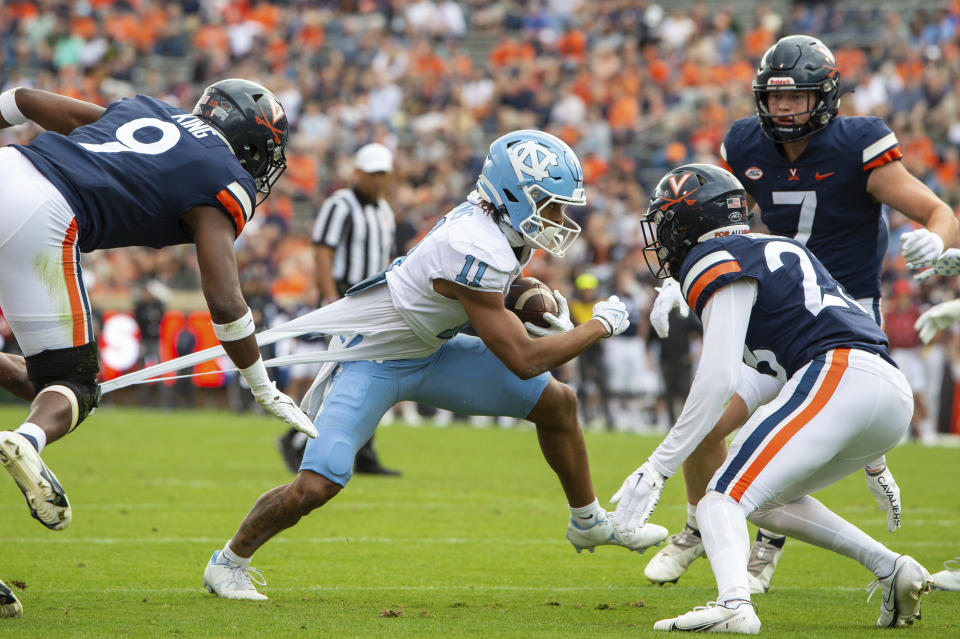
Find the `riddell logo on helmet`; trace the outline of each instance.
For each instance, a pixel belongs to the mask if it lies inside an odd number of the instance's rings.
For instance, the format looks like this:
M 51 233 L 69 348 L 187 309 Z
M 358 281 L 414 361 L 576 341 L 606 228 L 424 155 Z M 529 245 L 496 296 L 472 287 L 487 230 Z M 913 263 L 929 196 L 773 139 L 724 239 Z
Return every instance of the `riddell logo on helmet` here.
M 753 166 L 746 169 L 744 173 L 745 177 L 752 180 L 757 180 L 761 179 L 764 173 L 760 167 Z
M 792 86 L 796 83 L 792 77 L 774 77 L 767 80 L 767 85 L 780 86 Z

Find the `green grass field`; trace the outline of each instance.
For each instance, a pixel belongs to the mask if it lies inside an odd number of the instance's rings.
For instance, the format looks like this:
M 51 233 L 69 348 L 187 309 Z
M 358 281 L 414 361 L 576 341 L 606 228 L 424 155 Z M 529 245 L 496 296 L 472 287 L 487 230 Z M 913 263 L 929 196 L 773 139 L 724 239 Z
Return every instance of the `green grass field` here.
M 43 455 L 67 489 L 73 505 L 73 524 L 63 532 L 50 532 L 30 518 L 17 487 L 5 477 L 0 497 L 0 538 L 3 542 L 0 578 L 17 585 L 26 611 L 21 619 L 0 620 L 0 638 L 198 637 L 648 637 L 655 620 L 679 614 L 716 596 L 708 562 L 699 560 L 676 587 L 650 586 L 641 574 L 647 558 L 612 546 L 577 555 L 564 537 L 568 511 L 557 481 L 541 457 L 533 430 L 388 426 L 379 431 L 378 445 L 386 464 L 403 469 L 402 479 L 357 476 L 338 498 L 268 544 L 253 559 L 267 579 L 267 603 L 218 600 L 201 589 L 201 574 L 210 554 L 231 536 L 243 515 L 262 492 L 289 479 L 273 444 L 283 426 L 263 416 L 237 416 L 219 412 L 149 412 L 107 407 Z M 889 454 L 905 503 L 904 528 L 890 536 L 860 476 L 852 477 L 819 495 L 828 505 L 898 551 L 912 554 L 934 572 L 944 560 L 960 554 L 960 450 L 906 445 Z M 787 547 L 770 594 L 757 596 L 764 634 L 771 637 L 877 637 L 878 595 L 868 603 L 863 588 L 873 577 L 853 561 L 792 541 Z M 595 485 L 603 502 L 658 443 L 656 438 L 613 433 L 587 433 Z M 960 593 L 934 592 L 924 601 L 923 620 L 902 632 L 911 636 L 960 637 Z M 681 479 L 671 481 L 653 519 L 675 531 L 684 519 Z M 18 407 L 0 407 L 5 424 L 18 423 L 24 412 Z

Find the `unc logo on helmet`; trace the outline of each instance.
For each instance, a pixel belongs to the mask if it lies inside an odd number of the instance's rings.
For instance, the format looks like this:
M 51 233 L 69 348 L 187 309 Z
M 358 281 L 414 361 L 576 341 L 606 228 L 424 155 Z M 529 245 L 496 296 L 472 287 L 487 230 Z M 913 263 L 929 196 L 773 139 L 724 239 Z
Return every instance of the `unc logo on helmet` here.
M 512 164 L 517 174 L 518 181 L 523 181 L 523 175 L 528 175 L 533 179 L 539 182 L 549 176 L 548 167 L 558 166 L 558 158 L 556 153 L 532 140 L 509 147 L 508 153 Z
M 640 224 L 646 245 L 644 254 L 648 267 L 656 278 L 679 275 L 684 260 L 689 252 L 697 243 L 716 237 L 749 232 L 745 189 L 734 176 L 720 167 L 703 164 L 689 164 L 675 169 L 665 175 L 654 189 L 648 210 Z M 655 266 L 651 253 L 655 256 Z
M 581 165 L 574 151 L 560 139 L 545 132 L 533 130 L 518 130 L 500 137 L 492 143 L 477 183 L 477 192 L 482 199 L 494 206 L 505 231 L 519 242 L 535 248 L 541 248 L 560 258 L 580 233 L 580 227 L 566 215 L 566 206 L 584 206 L 586 202 Z M 559 216 L 555 211 L 559 207 Z
M 226 79 L 210 85 L 201 96 L 192 113 L 218 130 L 244 168 L 254 179 L 258 191 L 263 196 L 257 201 L 258 205 L 269 196 L 271 189 L 285 169 L 285 150 L 288 134 L 287 118 L 280 102 L 271 92 L 259 84 L 244 79 Z
M 760 63 L 753 85 L 756 110 L 763 133 L 774 142 L 790 142 L 805 139 L 827 126 L 838 112 L 840 100 L 839 85 L 839 69 L 834 55 L 820 40 L 811 36 L 795 35 L 782 38 L 766 51 Z M 769 94 L 780 91 L 807 91 L 811 97 L 806 110 L 784 116 L 771 113 L 769 107 Z M 805 121 L 801 121 L 802 116 L 807 116 Z

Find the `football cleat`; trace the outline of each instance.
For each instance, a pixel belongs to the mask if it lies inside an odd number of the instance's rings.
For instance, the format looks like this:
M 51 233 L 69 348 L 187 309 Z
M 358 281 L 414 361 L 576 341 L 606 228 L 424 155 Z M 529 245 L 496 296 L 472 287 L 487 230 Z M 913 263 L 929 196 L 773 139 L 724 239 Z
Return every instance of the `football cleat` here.
M 223 598 L 249 600 L 268 600 L 267 596 L 257 591 L 253 584 L 267 585 L 261 571 L 247 566 L 231 564 L 221 556 L 221 551 L 217 550 L 212 555 L 205 569 L 203 577 L 203 586 L 211 593 Z
M 670 536 L 668 543 L 653 556 L 644 569 L 644 574 L 651 582 L 662 585 L 666 583 L 676 583 L 694 561 L 705 553 L 705 549 L 699 532 L 687 524 L 681 533 Z
M 595 547 L 601 545 L 618 545 L 641 553 L 651 546 L 660 544 L 668 535 L 667 528 L 654 524 L 647 524 L 630 531 L 618 531 L 610 521 L 606 511 L 601 510 L 594 525 L 588 528 L 582 528 L 571 517 L 566 536 L 578 553 L 585 549 L 592 553 Z
M 22 614 L 22 605 L 11 589 L 0 579 L 0 618 L 9 618 L 20 617 Z
M 660 620 L 655 623 L 653 629 L 661 631 L 711 632 L 722 633 L 758 634 L 761 626 L 755 605 L 751 602 L 746 600 L 736 600 L 720 604 L 713 602 L 708 602 L 706 606 L 699 606 L 679 617 Z
M 56 477 L 44 463 L 34 447 L 21 435 L 15 432 L 5 431 L 0 433 L 0 461 L 10 474 L 21 490 L 33 517 L 51 530 L 62 530 L 68 526 L 72 517 L 72 512 L 64 491 Z
M 769 590 L 776 567 L 783 553 L 783 544 L 785 540 L 774 540 L 758 531 L 757 537 L 752 546 L 748 560 L 748 581 L 751 594 L 764 594 Z
M 896 559 L 893 571 L 886 577 L 877 579 L 867 586 L 869 600 L 879 587 L 882 593 L 881 612 L 876 625 L 882 627 L 899 627 L 912 624 L 914 620 L 920 618 L 920 605 L 922 596 L 930 591 L 933 579 L 926 569 L 910 556 L 902 555 Z
M 944 570 L 937 572 L 932 575 L 934 589 L 949 591 L 960 591 L 960 557 L 944 562 Z

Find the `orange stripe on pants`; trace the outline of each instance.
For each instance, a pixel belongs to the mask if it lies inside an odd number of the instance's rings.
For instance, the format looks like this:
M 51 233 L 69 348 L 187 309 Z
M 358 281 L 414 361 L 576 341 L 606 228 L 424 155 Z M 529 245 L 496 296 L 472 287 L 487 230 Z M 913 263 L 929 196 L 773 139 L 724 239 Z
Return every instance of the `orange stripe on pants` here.
M 88 342 L 86 332 L 86 310 L 84 306 L 78 283 L 79 279 L 75 257 L 75 246 L 78 230 L 76 218 L 74 218 L 67 230 L 62 245 L 62 261 L 66 288 L 68 293 L 72 323 L 72 334 L 73 346 L 80 346 Z
M 738 502 L 757 476 L 790 439 L 795 434 L 821 411 L 833 395 L 847 367 L 850 349 L 837 349 L 833 351 L 830 365 L 823 382 L 811 401 L 805 408 L 781 429 L 761 451 L 730 492 L 730 496 Z

